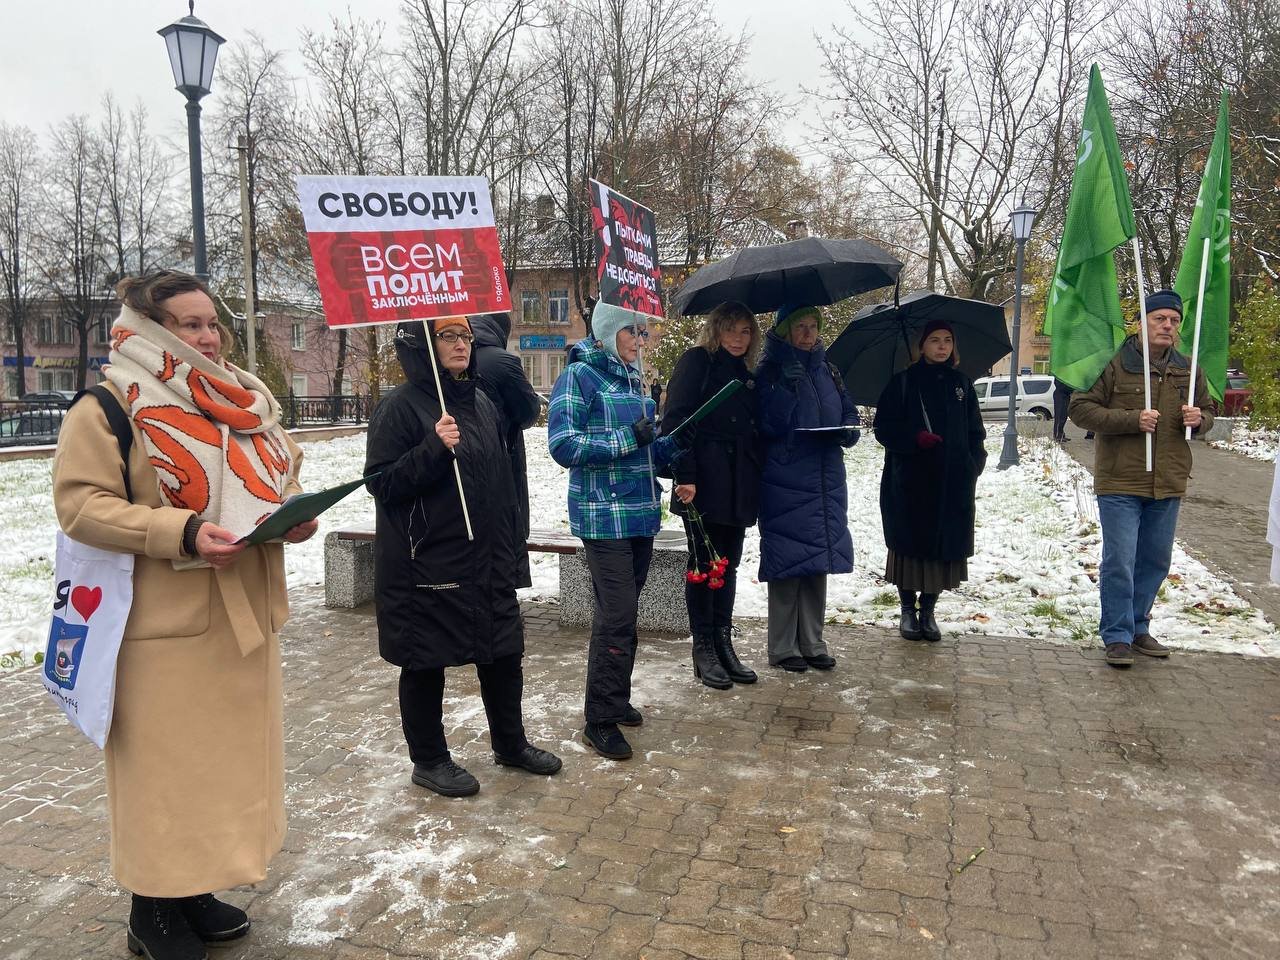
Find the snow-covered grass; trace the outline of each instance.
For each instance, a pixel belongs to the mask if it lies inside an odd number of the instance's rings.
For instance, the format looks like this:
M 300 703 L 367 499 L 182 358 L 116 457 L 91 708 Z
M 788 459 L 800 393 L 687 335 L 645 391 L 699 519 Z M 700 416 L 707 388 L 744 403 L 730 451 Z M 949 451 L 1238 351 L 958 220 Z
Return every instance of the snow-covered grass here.
M 1094 646 L 1099 608 L 1096 581 L 1101 543 L 1090 474 L 1046 440 L 1022 440 L 1023 463 L 1004 472 L 993 469 L 1000 449 L 1000 431 L 991 429 L 989 469 L 978 482 L 976 554 L 969 563 L 970 580 L 942 597 L 937 611 L 944 630 L 953 633 L 1017 637 Z M 51 460 L 0 462 L 0 579 L 7 601 L 0 613 L 0 651 L 8 668 L 30 662 L 45 645 L 51 593 L 55 520 L 49 496 Z M 1263 616 L 1235 594 L 1230 584 L 1187 555 L 1176 545 L 1172 570 L 1154 608 L 1153 629 L 1173 646 L 1280 657 L 1280 637 Z M 855 572 L 829 580 L 827 616 L 832 622 L 893 627 L 897 621 L 896 589 L 883 580 L 885 552 L 877 495 L 884 452 L 869 436 L 846 454 L 849 491 L 849 523 L 856 552 Z M 323 603 L 323 531 L 372 521 L 373 509 L 369 494 L 361 488 L 323 516 L 321 533 L 307 543 L 287 547 L 288 576 L 295 604 Z M 526 432 L 532 527 L 567 530 L 567 473 L 548 456 L 545 429 Z M 365 440 L 358 435 L 304 444 L 303 482 L 309 488 L 330 486 L 358 476 L 363 468 Z M 767 616 L 767 589 L 755 579 L 759 558 L 759 536 L 754 529 L 748 532 L 739 580 L 737 614 L 748 617 Z M 523 599 L 558 601 L 558 556 L 532 555 L 533 586 L 520 592 Z M 679 518 L 665 514 L 663 527 L 680 530 Z
M 1280 453 L 1280 431 L 1264 428 L 1254 428 L 1249 426 L 1247 420 L 1241 420 L 1233 425 L 1230 439 L 1210 441 L 1211 446 L 1229 450 L 1257 459 L 1267 461 L 1274 461 Z

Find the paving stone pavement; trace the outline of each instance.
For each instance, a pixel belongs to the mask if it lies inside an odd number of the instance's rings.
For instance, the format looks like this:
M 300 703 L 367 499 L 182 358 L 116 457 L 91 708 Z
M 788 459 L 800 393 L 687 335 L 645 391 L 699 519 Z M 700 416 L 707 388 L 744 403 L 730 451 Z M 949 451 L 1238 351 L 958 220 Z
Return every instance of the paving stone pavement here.
M 562 774 L 544 779 L 492 765 L 473 671 L 449 671 L 448 720 L 454 755 L 483 781 L 478 797 L 448 801 L 411 785 L 395 704 L 396 672 L 377 658 L 371 610 L 327 611 L 308 593 L 285 631 L 289 836 L 264 885 L 228 895 L 251 911 L 256 926 L 245 941 L 210 952 L 214 958 L 551 958 L 756 960 L 833 958 L 1275 958 L 1280 954 L 1280 667 L 1269 660 L 1187 652 L 1120 673 L 1103 665 L 1099 652 L 997 639 L 907 643 L 881 630 L 828 627 L 837 670 L 793 676 L 763 666 L 763 622 L 745 622 L 741 651 L 762 670 L 759 684 L 718 693 L 693 684 L 686 642 L 674 637 L 643 637 L 634 701 L 647 719 L 631 736 L 637 756 L 624 764 L 597 759 L 578 742 L 585 633 L 559 627 L 554 606 L 527 606 L 526 707 L 531 737 L 565 756 Z M 0 951 L 7 960 L 123 959 L 127 898 L 109 878 L 101 757 L 73 733 L 29 672 L 0 678 Z

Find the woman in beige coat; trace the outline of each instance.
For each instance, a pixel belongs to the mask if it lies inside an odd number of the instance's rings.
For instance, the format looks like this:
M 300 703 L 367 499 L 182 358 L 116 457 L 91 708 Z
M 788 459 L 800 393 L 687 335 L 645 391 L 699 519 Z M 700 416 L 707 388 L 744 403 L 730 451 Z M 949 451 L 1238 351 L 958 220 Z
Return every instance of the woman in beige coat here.
M 288 615 L 282 543 L 248 546 L 235 542 L 290 494 L 301 491 L 296 479 L 303 455 L 279 425 L 279 407 L 262 382 L 222 360 L 224 340 L 212 301 L 200 280 L 184 274 L 161 272 L 122 281 L 117 290 L 124 306 L 113 327 L 108 387 L 131 421 L 133 440 L 127 466 L 132 501 L 127 497 L 120 446 L 99 399 L 87 396 L 70 409 L 61 429 L 53 474 L 58 523 L 71 538 L 98 548 L 135 554 L 134 597 L 119 657 L 113 722 L 105 752 L 113 873 L 133 897 L 127 937 L 131 952 L 155 960 L 200 960 L 206 943 L 243 936 L 250 924 L 243 911 L 215 899 L 210 892 L 261 881 L 284 836 L 281 663 L 277 635 Z M 316 522 L 291 529 L 285 540 L 298 543 L 314 534 Z

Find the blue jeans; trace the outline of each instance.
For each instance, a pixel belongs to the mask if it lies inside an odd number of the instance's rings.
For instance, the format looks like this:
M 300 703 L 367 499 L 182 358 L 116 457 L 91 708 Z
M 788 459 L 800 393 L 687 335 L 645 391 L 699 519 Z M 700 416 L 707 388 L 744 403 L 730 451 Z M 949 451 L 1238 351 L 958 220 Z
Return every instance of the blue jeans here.
M 1104 646 L 1115 643 L 1131 644 L 1135 635 L 1149 634 L 1151 609 L 1156 595 L 1169 570 L 1180 499 L 1176 497 L 1158 500 L 1134 495 L 1099 495 L 1097 499 L 1103 536 L 1102 557 L 1099 572 L 1099 585 L 1101 605 L 1100 632 Z

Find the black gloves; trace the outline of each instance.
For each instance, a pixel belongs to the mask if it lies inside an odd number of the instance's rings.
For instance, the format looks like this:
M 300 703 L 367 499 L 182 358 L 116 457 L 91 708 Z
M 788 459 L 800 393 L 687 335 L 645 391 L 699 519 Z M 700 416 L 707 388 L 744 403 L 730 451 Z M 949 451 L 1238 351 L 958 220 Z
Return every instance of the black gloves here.
M 638 446 L 641 448 L 650 444 L 654 441 L 655 437 L 653 421 L 646 417 L 642 417 L 634 422 L 631 427 L 636 439 Z
M 808 377 L 804 367 L 798 363 L 792 363 L 782 367 L 781 373 L 783 381 L 794 390 L 798 385 Z

